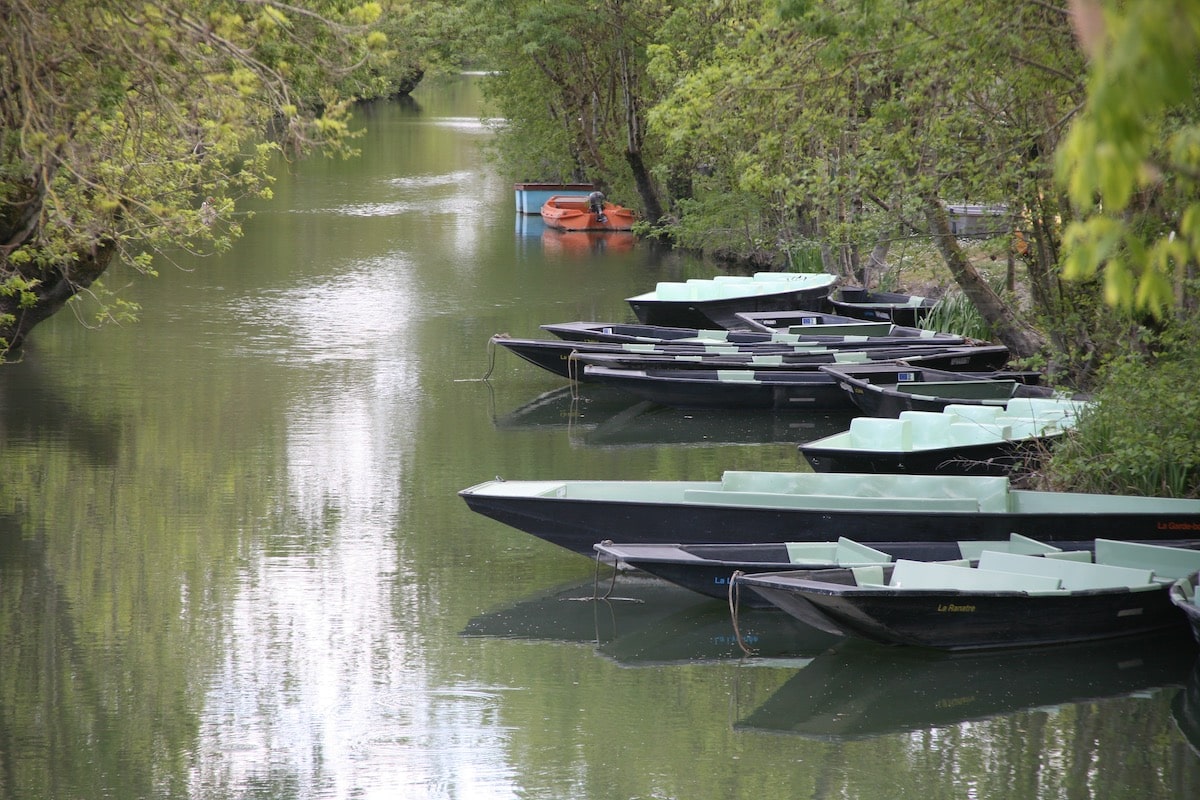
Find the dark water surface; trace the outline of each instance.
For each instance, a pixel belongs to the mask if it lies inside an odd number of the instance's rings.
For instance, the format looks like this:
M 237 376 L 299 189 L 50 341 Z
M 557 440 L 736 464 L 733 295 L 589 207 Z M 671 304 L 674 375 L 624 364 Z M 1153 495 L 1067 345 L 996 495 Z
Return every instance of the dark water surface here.
M 129 293 L 145 307 L 139 324 L 88 331 L 88 312 L 64 313 L 35 332 L 22 363 L 0 368 L 0 799 L 169 798 L 708 800 L 735 798 L 1180 798 L 1200 796 L 1200 693 L 1195 651 L 1178 637 L 1022 655 L 948 658 L 862 646 L 837 647 L 769 612 L 742 612 L 741 634 L 759 653 L 742 658 L 724 604 L 626 575 L 597 603 L 593 563 L 467 511 L 456 491 L 491 477 L 715 479 L 723 469 L 802 469 L 795 443 L 840 429 L 844 420 L 768 414 L 687 414 L 649 407 L 614 391 L 563 391 L 564 382 L 486 344 L 494 332 L 534 337 L 541 322 L 629 319 L 624 298 L 706 267 L 637 245 L 567 240 L 515 219 L 511 182 L 486 165 L 475 78 L 422 87 L 414 104 L 381 103 L 360 111 L 369 128 L 359 160 L 299 162 L 283 175 L 231 255 L 162 266 L 159 279 L 138 281 Z

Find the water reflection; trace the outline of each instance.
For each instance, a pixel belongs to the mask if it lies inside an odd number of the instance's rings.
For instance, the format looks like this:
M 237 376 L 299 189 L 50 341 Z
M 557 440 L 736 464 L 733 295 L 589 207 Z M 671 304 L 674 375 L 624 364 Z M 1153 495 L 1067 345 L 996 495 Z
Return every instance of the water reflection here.
M 1173 689 L 1185 684 L 1196 660 L 1196 650 L 1175 633 L 1118 641 L 1020 651 L 950 654 L 905 647 L 885 647 L 852 641 L 816 657 L 801 669 L 768 700 L 738 721 L 737 728 L 789 733 L 822 740 L 841 741 L 948 726 L 1038 709 L 1042 710 Z
M 514 604 L 474 617 L 461 632 L 462 636 L 524 639 L 595 645 L 596 653 L 626 666 L 657 666 L 745 660 L 749 648 L 757 658 L 807 656 L 825 651 L 840 639 L 796 624 L 788 615 L 771 610 L 741 612 L 736 630 L 726 605 L 639 573 L 598 575 L 595 579 L 534 594 Z
M 572 443 L 579 446 L 622 448 L 673 446 L 712 447 L 734 445 L 795 445 L 848 429 L 852 413 L 845 412 L 776 413 L 769 410 L 747 409 L 677 409 L 642 400 L 613 387 L 594 384 L 574 384 L 544 392 L 521 406 L 495 417 L 494 424 L 500 430 L 567 430 Z M 808 467 L 797 454 L 796 471 L 807 471 Z

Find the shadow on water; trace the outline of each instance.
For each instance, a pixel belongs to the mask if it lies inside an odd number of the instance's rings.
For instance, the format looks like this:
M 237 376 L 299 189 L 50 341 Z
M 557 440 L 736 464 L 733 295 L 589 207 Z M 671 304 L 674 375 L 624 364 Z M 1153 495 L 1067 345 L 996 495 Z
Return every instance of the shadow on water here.
M 783 657 L 821 653 L 837 641 L 835 637 L 798 625 L 787 615 L 769 608 L 741 613 L 736 631 L 725 604 L 651 577 L 635 574 L 600 578 L 538 593 L 518 603 L 474 617 L 461 632 L 461 636 L 532 640 L 595 645 L 598 654 L 626 666 L 653 666 L 744 659 L 747 654 L 738 643 L 738 637 L 760 657 Z
M 22 444 L 43 450 L 50 444 L 72 452 L 93 465 L 110 465 L 117 460 L 122 427 L 117 416 L 94 403 L 95 396 L 74 398 L 67 388 L 53 378 L 53 370 L 46 365 L 45 356 L 37 352 L 34 343 L 28 343 L 21 359 L 0 365 L 3 377 L 0 382 L 0 445 L 10 450 Z
M 733 445 L 795 445 L 846 430 L 853 416 L 850 412 L 828 412 L 799 415 L 759 410 L 700 409 L 686 410 L 667 407 L 643 400 L 615 388 L 586 384 L 565 386 L 543 393 L 517 408 L 493 417 L 497 430 L 567 430 L 573 445 L 602 448 L 636 448 L 668 445 L 698 447 Z M 798 455 L 798 469 L 805 469 Z
M 1161 689 L 1195 683 L 1196 648 L 1175 633 L 1095 643 L 1007 652 L 945 654 L 918 648 L 881 646 L 854 640 L 812 659 L 761 705 L 738 719 L 735 728 L 801 735 L 806 738 L 831 741 L 852 740 L 983 720 L 1028 710 L 1135 695 Z M 1194 725 L 1197 716 L 1193 706 L 1187 719 Z

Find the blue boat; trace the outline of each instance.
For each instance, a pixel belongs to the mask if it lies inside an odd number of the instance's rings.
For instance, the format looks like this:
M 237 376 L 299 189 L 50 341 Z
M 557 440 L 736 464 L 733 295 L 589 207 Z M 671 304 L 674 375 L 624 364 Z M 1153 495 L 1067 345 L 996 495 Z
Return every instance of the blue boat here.
M 519 182 L 514 184 L 516 208 L 518 214 L 535 215 L 540 215 L 542 206 L 553 196 L 563 194 L 588 194 L 596 189 L 593 183 L 554 183 L 532 182 Z

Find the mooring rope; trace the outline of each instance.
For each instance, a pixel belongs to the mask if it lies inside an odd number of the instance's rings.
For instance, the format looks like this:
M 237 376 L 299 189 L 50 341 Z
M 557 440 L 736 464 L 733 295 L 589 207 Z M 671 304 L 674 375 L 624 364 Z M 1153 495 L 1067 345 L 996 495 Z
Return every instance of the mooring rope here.
M 489 379 L 494 370 L 496 359 L 496 348 L 495 341 L 498 336 L 506 336 L 506 334 L 497 334 L 490 338 L 488 344 L 488 350 L 490 357 L 490 362 L 487 370 L 481 379 L 485 381 Z
M 601 553 L 597 551 L 595 557 L 595 562 L 596 566 L 594 575 L 593 594 L 593 600 L 605 600 L 610 599 L 615 586 L 617 571 L 614 563 L 614 567 L 611 581 L 607 592 L 602 596 L 598 595 L 599 576 L 601 557 Z M 601 544 L 607 545 L 612 543 L 611 540 L 604 540 Z
M 747 573 L 741 570 L 735 570 L 729 579 L 728 599 L 731 618 L 737 644 L 744 654 L 750 656 L 756 652 L 746 646 L 742 638 L 738 618 L 740 602 L 740 587 L 737 578 Z

